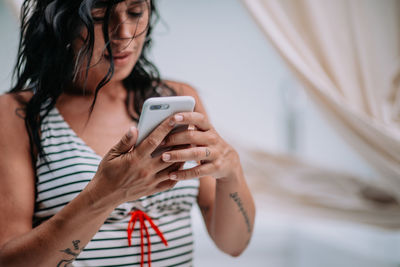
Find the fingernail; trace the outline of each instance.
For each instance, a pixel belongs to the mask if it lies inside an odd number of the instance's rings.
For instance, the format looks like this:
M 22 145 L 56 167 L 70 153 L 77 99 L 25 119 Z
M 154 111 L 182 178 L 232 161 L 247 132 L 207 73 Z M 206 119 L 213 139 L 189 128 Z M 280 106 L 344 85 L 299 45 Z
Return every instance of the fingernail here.
M 175 115 L 174 117 L 176 122 L 177 121 L 183 121 L 183 116 L 178 114 L 179 115 Z
M 162 157 L 163 160 L 166 161 L 170 160 L 171 157 L 170 154 L 163 154 Z
M 177 180 L 177 176 L 174 174 L 170 174 L 170 179 L 173 180 Z

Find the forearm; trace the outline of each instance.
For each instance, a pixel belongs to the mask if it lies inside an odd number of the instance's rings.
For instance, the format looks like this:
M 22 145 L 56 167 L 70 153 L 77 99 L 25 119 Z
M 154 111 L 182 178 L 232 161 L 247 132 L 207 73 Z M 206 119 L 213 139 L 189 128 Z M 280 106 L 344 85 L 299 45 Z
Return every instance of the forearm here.
M 93 196 L 91 188 L 93 184 L 89 184 L 79 195 L 54 216 L 29 232 L 13 239 L 7 242 L 2 248 L 0 252 L 0 266 L 52 266 L 63 266 L 70 261 L 74 260 L 81 251 L 95 234 L 113 209 L 113 205 L 107 204 L 106 199 L 102 200 L 98 200 Z
M 231 176 L 223 179 L 217 179 L 216 184 L 216 192 L 214 205 L 211 216 L 210 225 L 211 234 L 216 244 L 224 251 L 234 256 L 239 255 L 246 247 L 250 240 L 254 224 L 255 210 L 254 202 L 248 188 L 241 168 L 239 163 L 237 170 L 233 171 Z

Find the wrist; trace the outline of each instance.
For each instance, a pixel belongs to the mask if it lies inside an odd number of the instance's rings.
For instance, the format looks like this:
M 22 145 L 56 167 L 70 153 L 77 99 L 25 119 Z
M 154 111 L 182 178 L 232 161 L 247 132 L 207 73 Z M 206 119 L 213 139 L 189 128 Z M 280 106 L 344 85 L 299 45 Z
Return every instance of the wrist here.
M 231 159 L 228 161 L 230 162 L 229 167 L 226 173 L 223 177 L 217 179 L 217 183 L 223 184 L 226 183 L 235 183 L 239 182 L 241 177 L 243 177 L 243 173 L 238 153 L 234 150 L 230 153 L 232 153 Z
M 94 177 L 91 182 L 89 182 L 82 193 L 86 194 L 88 200 L 91 206 L 95 210 L 99 212 L 111 212 L 116 207 L 120 204 L 118 200 L 119 200 L 115 193 L 106 193 L 103 189 L 102 191 L 100 187 L 97 183 L 97 181 Z

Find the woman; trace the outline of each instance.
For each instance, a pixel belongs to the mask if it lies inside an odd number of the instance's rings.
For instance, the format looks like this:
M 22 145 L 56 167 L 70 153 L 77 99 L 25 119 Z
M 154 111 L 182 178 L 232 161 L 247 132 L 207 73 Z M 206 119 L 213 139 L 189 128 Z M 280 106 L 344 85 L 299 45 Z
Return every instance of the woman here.
M 23 5 L 20 47 L 16 69 L 17 83 L 9 93 L 0 97 L 0 146 L 2 150 L 0 157 L 0 266 L 127 266 L 146 265 L 167 266 L 191 266 L 193 245 L 190 218 L 190 209 L 195 200 L 199 204 L 209 235 L 221 250 L 233 256 L 239 255 L 249 243 L 253 227 L 255 208 L 235 150 L 219 136 L 208 120 L 203 106 L 195 90 L 186 84 L 160 80 L 157 70 L 145 57 L 151 41 L 150 34 L 157 15 L 152 0 L 26 0 Z M 190 95 L 196 99 L 195 111 L 176 114 L 163 122 L 138 147 L 134 146 L 137 136 L 136 124 L 144 100 L 151 96 Z M 170 130 L 177 124 L 194 125 L 193 129 L 169 134 Z M 159 156 L 150 156 L 160 146 L 173 148 Z M 183 162 L 196 161 L 199 165 L 182 168 Z

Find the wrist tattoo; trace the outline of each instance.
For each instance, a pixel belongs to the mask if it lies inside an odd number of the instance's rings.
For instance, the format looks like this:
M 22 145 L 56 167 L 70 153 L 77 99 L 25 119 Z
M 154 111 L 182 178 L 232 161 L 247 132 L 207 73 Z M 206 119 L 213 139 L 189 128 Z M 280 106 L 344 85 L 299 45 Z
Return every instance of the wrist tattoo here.
M 243 216 L 247 227 L 247 232 L 250 233 L 251 233 L 251 227 L 249 218 L 247 213 L 243 206 L 242 201 L 238 195 L 238 193 L 236 192 L 232 193 L 230 193 L 230 196 L 235 202 L 239 208 L 239 212 L 242 213 Z
M 76 259 L 82 250 L 83 249 L 79 247 L 80 240 L 72 240 L 73 248 L 74 249 L 68 248 L 59 251 L 62 252 L 67 255 L 64 256 L 67 257 L 69 258 L 62 259 L 57 265 L 57 267 L 65 267 L 72 266 L 72 262 Z

